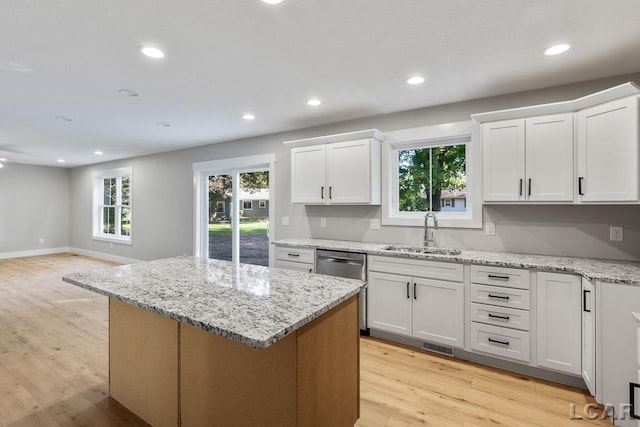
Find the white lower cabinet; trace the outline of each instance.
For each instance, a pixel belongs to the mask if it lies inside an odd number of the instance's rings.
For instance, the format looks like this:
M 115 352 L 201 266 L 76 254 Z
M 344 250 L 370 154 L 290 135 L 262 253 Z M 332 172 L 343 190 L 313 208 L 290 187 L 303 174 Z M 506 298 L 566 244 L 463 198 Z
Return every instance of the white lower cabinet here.
M 530 361 L 530 332 L 509 329 L 504 327 L 499 327 L 472 322 L 470 330 L 471 330 L 470 347 L 475 350 L 525 362 Z
M 464 285 L 462 281 L 462 265 L 405 259 L 369 256 L 370 271 L 368 277 L 368 326 L 373 329 L 390 332 L 452 347 L 464 348 Z M 441 275 L 443 267 L 451 267 L 450 274 L 460 281 L 448 281 L 428 277 Z M 397 269 L 411 270 L 412 276 L 397 274 Z M 381 271 L 371 271 L 371 267 L 376 268 Z M 386 270 L 383 266 L 390 266 Z
M 597 396 L 597 387 L 595 370 L 596 368 L 596 357 L 595 336 L 596 320 L 595 303 L 596 297 L 594 284 L 582 277 L 582 311 L 581 315 L 582 321 L 582 350 L 581 354 L 582 376 L 586 386 L 592 396 Z
M 315 273 L 315 249 L 303 248 L 297 248 L 276 246 L 275 253 L 275 267 L 285 269 L 311 273 Z
M 537 272 L 537 328 L 537 365 L 570 374 L 581 375 L 581 325 L 582 287 L 580 277 L 571 275 L 541 272 Z

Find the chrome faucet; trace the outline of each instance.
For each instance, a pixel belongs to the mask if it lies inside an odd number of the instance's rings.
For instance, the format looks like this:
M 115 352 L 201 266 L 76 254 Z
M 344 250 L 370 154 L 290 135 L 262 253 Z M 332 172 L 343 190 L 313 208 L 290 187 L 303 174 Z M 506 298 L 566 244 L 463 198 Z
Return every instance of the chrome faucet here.
M 434 246 L 435 239 L 434 237 L 434 233 L 438 228 L 438 222 L 436 214 L 432 211 L 428 211 L 425 216 L 424 229 L 424 247 L 430 247 Z M 429 231 L 429 227 L 428 222 L 429 218 L 433 218 L 433 230 Z

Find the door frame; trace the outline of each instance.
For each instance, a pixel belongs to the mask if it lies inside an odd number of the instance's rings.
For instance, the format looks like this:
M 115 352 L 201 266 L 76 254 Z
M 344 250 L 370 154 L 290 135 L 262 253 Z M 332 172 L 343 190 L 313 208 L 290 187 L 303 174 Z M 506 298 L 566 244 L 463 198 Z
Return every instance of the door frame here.
M 206 258 L 209 254 L 208 243 L 208 224 L 209 220 L 208 187 L 209 176 L 214 175 L 229 174 L 233 175 L 232 212 L 239 213 L 239 183 L 236 178 L 240 173 L 267 170 L 269 174 L 269 222 L 268 229 L 269 243 L 275 238 L 274 232 L 275 204 L 275 153 L 267 154 L 197 162 L 193 162 L 194 220 L 193 250 L 194 256 Z M 232 227 L 232 259 L 239 264 L 239 227 Z M 269 266 L 273 266 L 274 258 L 272 252 L 269 248 Z

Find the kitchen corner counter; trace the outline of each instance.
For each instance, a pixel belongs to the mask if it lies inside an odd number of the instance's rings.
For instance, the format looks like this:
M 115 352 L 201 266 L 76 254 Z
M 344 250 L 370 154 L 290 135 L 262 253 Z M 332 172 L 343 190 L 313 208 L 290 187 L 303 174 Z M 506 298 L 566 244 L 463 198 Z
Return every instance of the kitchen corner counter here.
M 355 242 L 335 240 L 304 238 L 293 238 L 272 242 L 279 246 L 337 250 L 366 253 L 372 255 L 378 255 L 472 264 L 531 269 L 535 270 L 576 274 L 595 281 L 633 285 L 640 286 L 640 262 L 594 259 L 570 257 L 470 250 L 463 250 L 457 255 L 427 254 L 391 251 L 383 249 L 390 243 Z
M 178 257 L 109 268 L 91 272 L 74 274 L 63 277 L 64 281 L 178 321 L 256 348 L 266 348 L 302 326 L 310 322 L 358 293 L 363 285 L 360 281 L 297 272 L 195 257 Z

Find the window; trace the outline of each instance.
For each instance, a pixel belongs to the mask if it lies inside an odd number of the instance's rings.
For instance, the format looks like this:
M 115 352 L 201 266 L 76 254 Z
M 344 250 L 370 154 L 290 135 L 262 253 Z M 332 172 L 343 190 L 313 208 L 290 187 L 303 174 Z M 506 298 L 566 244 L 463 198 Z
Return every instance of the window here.
M 131 244 L 131 227 L 132 205 L 131 201 L 132 185 L 132 168 L 121 168 L 108 171 L 94 172 L 93 177 L 93 239 L 122 243 Z
M 259 203 L 259 208 L 266 208 L 266 200 L 260 200 Z
M 216 204 L 216 212 L 219 213 L 225 213 L 225 202 L 223 201 L 217 201 Z
M 253 204 L 251 200 L 246 200 L 242 202 L 243 206 L 243 210 L 252 210 L 253 208 Z
M 389 133 L 389 137 L 383 143 L 383 177 L 382 224 L 389 225 L 424 226 L 424 214 L 429 211 L 436 212 L 440 227 L 453 227 L 480 228 L 482 211 L 479 197 L 475 200 L 473 189 L 480 189 L 479 167 L 480 157 L 478 130 L 470 121 L 411 129 Z

